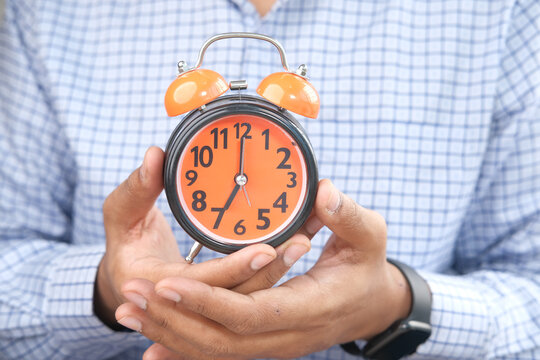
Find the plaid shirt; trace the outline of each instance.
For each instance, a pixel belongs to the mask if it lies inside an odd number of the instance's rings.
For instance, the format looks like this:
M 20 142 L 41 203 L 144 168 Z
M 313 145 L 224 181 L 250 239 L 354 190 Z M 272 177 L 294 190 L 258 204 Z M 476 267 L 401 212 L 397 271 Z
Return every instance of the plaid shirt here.
M 332 1 L 282 0 L 261 20 L 248 0 L 150 1 L 8 0 L 0 31 L 0 358 L 16 359 L 137 359 L 151 343 L 138 333 L 116 333 L 102 324 L 92 311 L 94 278 L 105 244 L 101 207 L 104 199 L 141 161 L 146 148 L 152 144 L 163 147 L 180 118 L 167 118 L 163 104 L 164 91 L 175 76 L 175 63 L 183 58 L 192 66 L 202 42 L 213 34 L 232 31 L 262 32 L 283 43 L 291 65 L 309 64 L 311 81 L 320 92 L 322 108 L 318 120 L 298 118 L 309 134 L 318 159 L 321 177 L 330 178 L 338 187 L 361 204 L 382 213 L 388 223 L 388 256 L 414 266 L 428 282 L 433 292 L 433 335 L 419 350 L 416 358 L 540 358 L 540 4 L 534 0 Z M 227 80 L 248 79 L 250 93 L 265 75 L 280 70 L 279 56 L 269 44 L 251 40 L 226 40 L 211 46 L 202 66 L 219 71 Z M 288 277 L 303 273 L 315 263 L 329 234 L 323 230 L 313 241 L 313 249 L 292 268 Z M 167 217 L 184 255 L 192 242 L 172 217 L 163 195 L 156 203 Z M 310 355 L 313 360 L 349 358 L 337 345 L 326 351 Z M 198 260 L 216 257 L 214 252 L 204 250 Z

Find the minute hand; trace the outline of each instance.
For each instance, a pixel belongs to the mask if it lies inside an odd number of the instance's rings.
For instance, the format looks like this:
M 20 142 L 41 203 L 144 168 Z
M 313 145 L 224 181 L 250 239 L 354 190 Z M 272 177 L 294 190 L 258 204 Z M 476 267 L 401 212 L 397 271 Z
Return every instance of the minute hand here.
M 247 191 L 245 186 L 247 179 L 244 173 L 244 169 L 245 147 L 245 136 L 241 136 L 240 153 L 240 170 L 236 182 L 241 186 L 244 193 L 249 206 L 251 207 L 251 205 Z
M 244 174 L 244 152 L 245 136 L 242 136 L 241 138 L 240 151 L 240 170 L 239 172 L 242 177 Z

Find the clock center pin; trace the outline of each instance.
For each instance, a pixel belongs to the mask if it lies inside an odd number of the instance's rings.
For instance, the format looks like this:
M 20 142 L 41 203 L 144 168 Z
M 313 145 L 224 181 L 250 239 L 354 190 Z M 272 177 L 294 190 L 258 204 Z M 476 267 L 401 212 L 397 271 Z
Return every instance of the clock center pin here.
M 247 176 L 244 174 L 240 174 L 235 177 L 235 181 L 237 185 L 242 186 L 246 185 L 247 181 Z

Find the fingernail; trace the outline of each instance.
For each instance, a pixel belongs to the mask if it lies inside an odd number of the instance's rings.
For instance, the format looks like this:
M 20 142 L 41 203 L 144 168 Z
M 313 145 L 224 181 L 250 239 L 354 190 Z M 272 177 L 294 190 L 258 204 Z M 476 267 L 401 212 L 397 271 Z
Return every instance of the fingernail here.
M 337 188 L 333 187 L 332 189 L 326 205 L 327 211 L 331 214 L 332 214 L 336 213 L 341 205 L 341 196 L 339 191 Z
M 139 176 L 140 176 L 142 181 L 144 181 L 146 178 L 146 163 L 143 159 L 143 162 L 139 170 Z M 144 158 L 146 159 L 146 155 Z
M 299 245 L 292 245 L 288 248 L 287 248 L 285 252 L 283 257 L 283 261 L 287 267 L 290 267 L 304 255 L 309 250 L 305 247 L 307 246 Z
M 134 331 L 141 332 L 142 330 L 142 323 L 138 320 L 134 318 L 130 317 L 124 317 L 117 321 L 119 323 L 125 327 L 130 329 Z
M 274 258 L 271 256 L 267 254 L 258 254 L 252 261 L 250 265 L 252 270 L 257 271 L 259 270 L 271 262 Z
M 146 310 L 147 306 L 147 302 L 145 298 L 142 296 L 134 292 L 127 292 L 123 293 L 124 297 L 130 302 L 134 304 L 143 310 Z
M 181 296 L 176 292 L 172 290 L 166 288 L 162 288 L 156 291 L 156 293 L 160 296 L 167 299 L 177 303 L 181 301 Z
M 148 149 L 144 156 L 143 161 L 140 167 L 139 174 L 142 181 L 143 181 L 146 179 L 147 173 L 147 166 L 146 162 L 148 151 Z
M 306 223 L 305 227 L 306 231 L 310 234 L 313 235 L 319 231 L 322 227 L 323 225 L 319 218 L 315 216 L 314 216 Z

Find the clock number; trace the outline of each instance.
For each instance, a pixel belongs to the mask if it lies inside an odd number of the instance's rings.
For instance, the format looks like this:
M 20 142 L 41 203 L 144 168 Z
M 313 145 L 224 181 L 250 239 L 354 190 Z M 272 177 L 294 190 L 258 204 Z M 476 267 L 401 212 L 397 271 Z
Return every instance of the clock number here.
M 225 208 L 211 208 L 211 211 L 214 212 L 218 212 L 218 215 L 213 227 L 213 229 L 218 229 L 219 226 L 224 214 L 226 210 Z
M 286 192 L 283 192 L 277 199 L 273 204 L 273 207 L 276 208 L 280 208 L 282 213 L 285 213 L 288 206 L 286 202 Z
M 265 150 L 268 150 L 269 148 L 269 129 L 267 129 L 263 131 L 262 134 L 265 138 Z
M 218 148 L 219 144 L 218 140 L 218 136 L 220 134 L 222 135 L 223 143 L 223 149 L 227 149 L 227 142 L 228 130 L 229 129 L 225 128 L 220 131 L 217 129 L 219 128 L 215 128 L 209 133 L 213 134 L 214 138 L 214 143 L 213 148 L 216 149 Z M 218 135 L 218 130 L 219 132 L 219 134 Z
M 198 167 L 199 163 L 204 167 L 208 167 L 212 164 L 213 158 L 213 154 L 212 149 L 208 146 L 203 146 L 199 153 L 199 148 L 200 147 L 196 146 L 190 151 L 195 154 L 194 155 L 194 167 Z M 205 157 L 207 158 L 205 161 Z M 207 156 L 204 155 L 207 154 Z
M 187 185 L 187 186 L 191 186 L 197 179 L 198 176 L 196 171 L 192 170 L 188 170 L 185 175 L 186 179 L 190 181 Z
M 234 126 L 234 127 L 236 131 L 236 137 L 238 140 L 241 136 L 240 135 L 240 127 L 245 127 L 246 129 L 243 134 L 242 137 L 244 137 L 246 139 L 250 139 L 252 138 L 250 134 L 249 136 L 249 132 L 251 131 L 251 124 L 249 123 L 236 123 Z
M 258 220 L 263 221 L 263 224 L 261 225 L 257 225 L 256 228 L 260 230 L 264 230 L 268 228 L 270 225 L 270 219 L 267 217 L 263 215 L 266 213 L 270 213 L 270 209 L 258 209 Z
M 243 220 L 238 221 L 235 226 L 234 229 L 235 234 L 240 235 L 241 235 L 245 234 L 246 230 L 245 226 L 242 225 L 242 222 L 245 220 L 241 219 Z
M 290 149 L 282 147 L 284 148 L 279 148 L 277 149 L 277 153 L 283 153 L 284 155 L 283 159 L 279 165 L 278 164 L 277 169 L 291 169 L 291 165 L 286 163 L 289 159 L 291 154 Z
M 193 196 L 192 209 L 199 212 L 205 210 L 207 205 L 205 201 L 206 197 L 206 193 L 201 190 L 199 190 L 194 192 L 192 196 Z
M 296 187 L 297 184 L 296 177 L 297 176 L 295 172 L 289 172 L 287 173 L 290 177 L 291 175 L 290 182 L 292 183 L 285 185 L 289 188 L 293 188 Z

